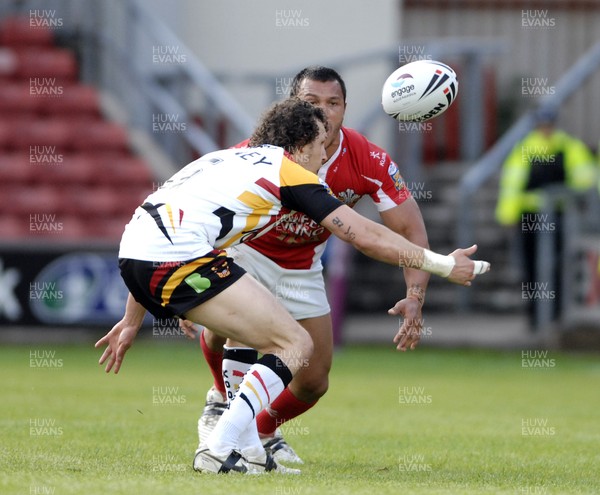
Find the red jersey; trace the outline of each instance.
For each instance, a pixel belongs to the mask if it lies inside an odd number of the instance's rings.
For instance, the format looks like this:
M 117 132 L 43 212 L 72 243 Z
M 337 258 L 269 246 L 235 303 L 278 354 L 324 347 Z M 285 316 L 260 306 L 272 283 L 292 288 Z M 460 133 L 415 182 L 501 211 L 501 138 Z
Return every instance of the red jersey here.
M 410 197 L 410 193 L 396 165 L 385 151 L 369 141 L 357 131 L 342 126 L 340 133 L 340 144 L 333 156 L 323 165 L 318 174 L 340 201 L 352 208 L 362 196 L 369 195 L 380 212 L 397 206 Z M 285 269 L 309 269 L 320 265 L 320 259 L 330 232 L 303 213 L 282 209 L 276 226 L 263 236 L 254 239 L 247 244 Z M 246 140 L 235 147 L 247 146 Z

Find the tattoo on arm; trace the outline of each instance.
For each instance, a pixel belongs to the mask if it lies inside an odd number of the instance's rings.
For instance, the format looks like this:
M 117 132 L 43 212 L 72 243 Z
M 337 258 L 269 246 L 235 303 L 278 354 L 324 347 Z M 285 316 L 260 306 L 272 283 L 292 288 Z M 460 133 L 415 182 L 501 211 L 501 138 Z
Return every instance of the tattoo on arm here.
M 340 217 L 335 217 L 332 221 L 333 224 L 339 227 L 341 227 L 345 224 L 338 218 Z
M 408 288 L 407 293 L 407 297 L 412 297 L 417 299 L 422 306 L 424 302 L 425 292 L 425 291 L 422 287 L 416 284 L 413 284 Z
M 356 238 L 356 234 L 353 232 L 351 232 L 351 226 L 348 226 L 348 228 L 344 234 L 345 235 L 351 240 L 353 240 Z
M 356 238 L 356 234 L 355 233 L 351 231 L 351 226 L 348 226 L 346 232 L 345 230 L 344 235 L 351 241 L 352 241 Z M 332 223 L 336 226 L 342 228 L 345 224 L 338 218 L 340 217 L 335 217 L 332 221 Z

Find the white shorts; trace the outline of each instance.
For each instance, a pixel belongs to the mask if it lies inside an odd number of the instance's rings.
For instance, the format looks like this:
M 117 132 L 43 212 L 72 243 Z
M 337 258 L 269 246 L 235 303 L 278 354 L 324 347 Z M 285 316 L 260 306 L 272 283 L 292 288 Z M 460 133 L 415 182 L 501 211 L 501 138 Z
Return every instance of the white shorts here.
M 295 320 L 299 320 L 326 315 L 330 312 L 330 307 L 327 299 L 321 265 L 312 269 L 295 270 L 282 268 L 270 259 L 245 244 L 241 244 L 227 249 L 228 256 L 232 257 L 238 265 L 242 267 L 270 291 L 285 307 Z

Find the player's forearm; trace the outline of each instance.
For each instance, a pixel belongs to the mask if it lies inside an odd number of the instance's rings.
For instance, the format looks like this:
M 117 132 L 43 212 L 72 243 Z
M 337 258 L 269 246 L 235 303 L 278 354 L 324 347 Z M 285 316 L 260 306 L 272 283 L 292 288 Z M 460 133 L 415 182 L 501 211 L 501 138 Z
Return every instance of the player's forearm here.
M 422 270 L 417 270 L 414 268 L 404 267 L 404 280 L 406 284 L 406 297 L 416 297 L 423 304 L 425 297 L 425 293 L 431 274 Z M 422 232 L 416 232 L 405 236 L 408 240 L 420 247 L 428 249 L 429 247 L 429 243 L 427 239 L 427 235 Z
M 141 326 L 146 313 L 146 309 L 134 299 L 134 298 L 129 292 L 128 297 L 126 304 L 125 314 L 123 318 L 123 322 L 131 326 L 135 327 L 139 329 Z
M 419 271 L 423 264 L 423 249 L 402 236 L 377 223 L 367 220 L 364 232 L 357 237 L 353 245 L 364 254 L 374 259 L 397 266 L 404 267 L 414 267 L 415 271 Z
M 453 257 L 438 255 L 418 246 L 407 239 L 384 226 L 363 217 L 346 206 L 342 206 L 330 214 L 323 220 L 322 224 L 338 237 L 343 240 L 350 243 L 357 249 L 371 258 L 396 266 L 414 268 L 437 274 L 445 277 L 451 272 L 454 262 Z
M 361 241 L 353 243 L 355 247 L 368 256 L 386 263 L 402 267 L 425 272 L 434 274 L 444 277 L 448 277 L 455 264 L 454 258 L 436 253 L 416 245 L 402 236 L 375 222 L 365 219 L 367 223 L 365 235 L 359 236 Z
M 407 297 L 416 297 L 422 304 L 424 301 L 424 297 L 430 277 L 429 273 L 422 270 L 408 267 L 405 267 L 403 271 L 407 290 Z M 428 237 L 423 222 L 405 232 L 398 232 L 401 234 L 414 244 L 420 247 L 428 249 L 429 248 Z
M 417 246 L 429 249 L 428 236 L 421 212 L 417 203 L 413 198 L 408 198 L 407 200 L 393 208 L 379 212 L 384 225 L 393 231 L 401 235 Z M 404 276 L 407 288 L 407 296 L 417 297 L 422 303 L 430 276 L 431 275 L 426 272 L 412 268 L 404 268 Z

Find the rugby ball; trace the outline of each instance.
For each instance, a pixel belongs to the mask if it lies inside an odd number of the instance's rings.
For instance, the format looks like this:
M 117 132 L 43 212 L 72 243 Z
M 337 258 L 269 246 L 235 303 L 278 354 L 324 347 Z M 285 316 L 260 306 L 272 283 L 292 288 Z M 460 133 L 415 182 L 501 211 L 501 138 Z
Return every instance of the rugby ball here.
M 430 60 L 420 60 L 403 65 L 392 73 L 384 83 L 382 91 L 382 105 L 385 112 L 392 117 L 402 122 L 422 122 L 438 116 L 447 110 L 456 98 L 458 90 L 458 81 L 454 70 L 441 62 Z

